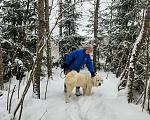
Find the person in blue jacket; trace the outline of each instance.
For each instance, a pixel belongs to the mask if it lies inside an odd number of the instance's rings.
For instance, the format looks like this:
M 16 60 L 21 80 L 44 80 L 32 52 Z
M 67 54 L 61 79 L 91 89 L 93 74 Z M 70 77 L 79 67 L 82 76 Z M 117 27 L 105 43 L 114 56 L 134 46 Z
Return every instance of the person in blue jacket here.
M 65 74 L 67 74 L 73 70 L 77 70 L 75 71 L 80 72 L 81 67 L 85 64 L 87 65 L 89 72 L 90 70 L 91 76 L 92 77 L 96 76 L 95 75 L 95 72 L 93 66 L 92 60 L 90 54 L 91 53 L 93 49 L 92 45 L 88 45 L 83 49 L 77 49 L 72 52 L 71 53 L 67 55 L 64 65 L 64 70 Z M 80 87 L 76 87 L 76 95 L 79 96 L 80 94 Z M 66 86 L 64 83 L 64 90 L 65 94 L 67 91 Z

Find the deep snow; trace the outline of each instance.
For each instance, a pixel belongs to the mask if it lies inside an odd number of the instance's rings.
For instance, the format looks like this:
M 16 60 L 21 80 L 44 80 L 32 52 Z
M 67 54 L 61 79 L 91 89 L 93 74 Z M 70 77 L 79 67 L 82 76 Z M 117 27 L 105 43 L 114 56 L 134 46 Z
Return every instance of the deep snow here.
M 64 81 L 60 76 L 61 69 L 54 69 L 53 72 L 54 81 L 50 80 L 49 82 L 47 94 L 47 100 L 44 100 L 45 90 L 46 83 L 47 79 L 46 77 L 42 79 L 41 84 L 41 99 L 34 99 L 32 96 L 32 83 L 29 90 L 25 98 L 23 109 L 22 117 L 21 120 L 150 120 L 150 115 L 145 112 L 146 111 L 142 112 L 142 109 L 140 105 L 128 104 L 127 101 L 127 95 L 125 91 L 120 91 L 118 94 L 117 88 L 119 81 L 114 75 L 110 73 L 107 80 L 106 77 L 107 73 L 106 73 L 102 71 L 98 72 L 104 79 L 104 83 L 101 87 L 95 88 L 97 87 L 93 87 L 91 96 L 84 96 L 76 97 L 75 94 L 75 88 L 69 99 L 70 103 L 65 104 L 65 95 L 63 91 L 63 87 Z M 10 115 L 6 109 L 7 91 L 3 91 L 3 95 L 0 99 L 0 120 L 10 120 L 17 105 L 19 100 L 17 97 L 17 86 L 12 100 L 12 109 Z M 83 13 L 83 16 L 81 20 L 82 26 L 79 30 L 79 34 L 83 35 L 87 35 L 87 33 L 83 31 L 88 23 L 89 14 L 88 9 L 93 9 L 92 5 L 88 3 L 84 3 L 84 5 L 81 9 Z M 26 80 L 26 79 L 22 81 L 20 89 L 20 96 L 23 91 L 27 81 Z M 13 86 L 16 85 L 18 86 L 18 81 L 13 78 L 12 80 L 11 91 L 12 93 Z M 100 9 L 104 9 L 109 3 L 103 3 L 104 0 L 101 0 L 102 4 Z M 56 15 L 57 9 L 56 12 L 52 12 L 53 14 L 50 18 L 56 17 L 57 13 Z M 55 19 L 52 19 L 50 25 L 53 26 L 55 22 Z M 58 35 L 58 31 L 57 27 L 54 31 L 54 35 L 56 32 Z M 4 85 L 6 90 L 8 87 L 8 83 Z M 16 120 L 18 120 L 18 117 L 19 111 L 16 117 Z M 80 72 L 89 72 L 86 70 L 82 71 Z M 108 2 L 110 0 L 106 0 Z
M 63 88 L 64 80 L 60 76 L 61 69 L 54 69 L 53 71 L 53 75 L 54 79 L 49 81 L 48 89 L 47 94 L 47 100 L 44 100 L 45 89 L 47 78 L 46 80 L 46 76 L 41 82 L 41 99 L 34 99 L 32 96 L 32 83 L 29 90 L 26 96 L 24 103 L 23 111 L 21 120 L 150 120 L 150 115 L 145 112 L 146 111 L 142 112 L 142 109 L 140 105 L 129 104 L 128 105 L 125 91 L 122 91 L 118 93 L 117 88 L 119 81 L 114 75 L 110 73 L 107 80 L 106 77 L 107 73 L 106 73 L 102 71 L 98 72 L 104 79 L 104 84 L 100 87 L 93 87 L 91 96 L 78 96 L 80 97 L 75 96 L 75 88 L 73 91 L 69 99 L 71 103 L 65 103 L 65 93 L 63 92 Z M 17 87 L 12 102 L 12 109 L 11 114 L 8 114 L 6 107 L 7 92 L 5 91 L 2 93 L 4 94 L 0 99 L 0 120 L 10 120 L 12 116 L 17 104 L 19 100 L 17 98 Z M 13 86 L 18 84 L 18 80 L 17 82 L 14 77 L 12 83 L 11 87 L 11 91 L 12 93 Z M 26 81 L 22 81 L 21 86 L 21 90 L 22 92 L 25 86 L 26 82 Z M 86 70 L 82 71 L 80 72 L 89 72 Z M 19 112 L 18 112 L 17 116 L 17 120 Z M 7 86 L 5 83 L 5 87 Z

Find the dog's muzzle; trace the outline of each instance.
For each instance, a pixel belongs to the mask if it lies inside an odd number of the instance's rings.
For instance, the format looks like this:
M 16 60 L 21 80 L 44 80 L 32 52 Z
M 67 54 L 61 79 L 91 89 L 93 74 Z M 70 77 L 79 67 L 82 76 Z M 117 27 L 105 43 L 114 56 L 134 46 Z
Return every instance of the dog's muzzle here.
M 101 83 L 99 83 L 99 86 L 101 86 Z

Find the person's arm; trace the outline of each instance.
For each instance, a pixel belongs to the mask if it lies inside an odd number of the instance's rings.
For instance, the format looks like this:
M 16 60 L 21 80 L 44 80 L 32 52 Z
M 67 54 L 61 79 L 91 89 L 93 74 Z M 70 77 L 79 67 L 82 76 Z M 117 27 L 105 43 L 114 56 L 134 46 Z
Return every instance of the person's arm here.
M 92 60 L 90 56 L 91 55 L 89 55 L 87 63 L 86 62 L 89 72 L 90 70 L 91 76 L 92 77 L 96 76 L 95 75 L 95 73 L 93 65 Z

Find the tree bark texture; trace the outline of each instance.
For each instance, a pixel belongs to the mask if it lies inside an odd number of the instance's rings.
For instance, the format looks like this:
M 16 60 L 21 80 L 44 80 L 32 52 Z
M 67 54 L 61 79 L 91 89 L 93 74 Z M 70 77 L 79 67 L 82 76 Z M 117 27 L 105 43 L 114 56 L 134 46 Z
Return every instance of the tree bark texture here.
M 145 84 L 144 97 L 142 107 L 142 112 L 145 106 L 145 104 L 147 97 L 148 93 L 148 89 L 149 85 L 148 87 L 149 74 L 148 76 L 149 72 L 149 38 L 147 41 L 147 46 L 146 55 L 147 53 L 146 60 L 147 64 L 146 69 L 146 79 Z
M 0 43 L 0 90 L 4 89 L 3 88 L 3 80 L 2 67 L 2 55 L 1 44 L 1 40 Z
M 33 92 L 36 98 L 40 99 L 40 80 L 41 70 L 42 60 L 43 54 L 43 50 L 40 51 L 40 49 L 42 46 L 44 42 L 44 25 L 45 27 L 44 20 L 44 0 L 38 0 L 38 13 L 39 29 L 39 38 L 38 42 L 37 57 L 37 65 L 35 71 L 35 75 L 33 85 Z
M 98 12 L 99 4 L 100 0 L 97 0 L 96 5 L 95 13 L 93 14 L 95 14 L 94 19 L 94 40 L 95 38 L 94 43 L 93 57 L 93 65 L 95 72 L 97 71 L 96 58 L 97 54 L 96 56 L 97 52 L 97 40 L 98 26 Z
M 63 38 L 62 37 L 62 23 L 59 23 L 59 39 Z M 59 7 L 60 12 L 59 10 L 60 13 L 60 15 L 59 19 L 62 19 L 62 0 L 60 0 Z M 61 49 L 61 44 L 59 42 L 59 54 L 61 54 L 61 51 L 60 53 Z
M 62 0 L 60 0 L 59 6 L 60 14 L 60 19 L 62 19 Z M 60 23 L 59 28 L 59 38 L 62 38 L 62 23 Z
M 52 77 L 52 73 L 51 60 L 51 42 L 49 38 L 47 42 L 47 65 L 48 75 L 48 79 L 51 75 Z M 49 31 L 49 28 L 50 30 L 49 25 L 49 0 L 45 0 L 45 14 L 46 28 L 46 35 L 48 39 Z

